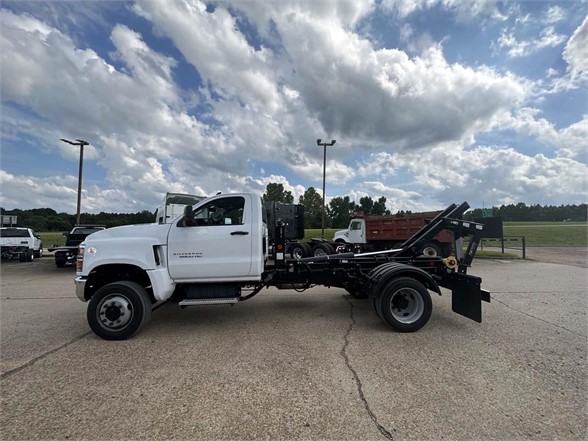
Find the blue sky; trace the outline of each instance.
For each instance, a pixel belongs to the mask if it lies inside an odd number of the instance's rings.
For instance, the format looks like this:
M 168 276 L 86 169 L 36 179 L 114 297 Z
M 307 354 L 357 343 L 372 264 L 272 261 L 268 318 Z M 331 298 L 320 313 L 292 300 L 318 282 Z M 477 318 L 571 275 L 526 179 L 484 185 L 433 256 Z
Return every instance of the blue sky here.
M 262 2 L 258 1 L 205 2 L 201 1 L 124 1 L 8 2 L 0 3 L 1 107 L 0 205 L 7 209 L 45 207 L 75 213 L 79 150 L 58 140 L 84 138 L 92 144 L 85 151 L 82 210 L 90 212 L 154 210 L 166 191 L 204 194 L 238 191 L 263 192 L 268 182 L 281 182 L 298 197 L 308 187 L 322 188 L 322 151 L 315 139 L 338 140 L 327 152 L 327 198 L 348 195 L 357 201 L 364 195 L 387 198 L 390 210 L 426 210 L 465 200 L 475 207 L 521 202 L 544 204 L 581 203 L 587 202 L 588 148 L 588 10 L 586 1 L 549 2 L 545 1 L 499 2 L 489 0 L 333 1 Z

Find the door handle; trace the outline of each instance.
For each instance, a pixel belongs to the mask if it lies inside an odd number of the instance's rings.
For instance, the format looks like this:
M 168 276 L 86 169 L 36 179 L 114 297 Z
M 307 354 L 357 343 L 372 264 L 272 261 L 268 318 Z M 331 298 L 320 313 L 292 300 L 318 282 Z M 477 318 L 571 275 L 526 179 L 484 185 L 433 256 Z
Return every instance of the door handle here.
M 229 234 L 234 235 L 247 235 L 250 233 L 246 231 L 234 231 Z

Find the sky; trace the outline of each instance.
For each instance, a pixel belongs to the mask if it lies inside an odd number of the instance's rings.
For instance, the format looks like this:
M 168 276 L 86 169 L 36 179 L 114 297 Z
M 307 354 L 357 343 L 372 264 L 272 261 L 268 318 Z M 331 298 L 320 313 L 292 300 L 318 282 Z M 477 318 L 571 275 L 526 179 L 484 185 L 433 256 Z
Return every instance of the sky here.
M 0 205 L 8 210 L 49 207 L 61 212 L 76 213 L 79 147 L 60 142 L 60 138 L 86 140 L 91 144 L 84 149 L 82 213 L 154 211 L 167 191 L 203 195 L 247 191 L 261 195 L 269 182 L 281 183 L 298 198 L 308 186 L 322 190 L 323 152 L 316 139 L 337 142 L 327 149 L 326 197 L 386 197 L 389 210 L 425 211 L 465 201 L 478 208 L 514 203 L 550 205 L 587 203 L 588 197 L 588 5 L 587 1 L 396 0 L 352 1 L 148 1 L 1 1 L 0 6 L 1 119 L 0 136 Z

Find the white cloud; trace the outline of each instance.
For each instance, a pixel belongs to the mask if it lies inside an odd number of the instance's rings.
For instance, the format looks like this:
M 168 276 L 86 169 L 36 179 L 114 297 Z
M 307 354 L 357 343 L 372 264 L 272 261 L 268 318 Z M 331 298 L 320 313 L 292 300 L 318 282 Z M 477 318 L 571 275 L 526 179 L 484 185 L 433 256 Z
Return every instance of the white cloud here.
M 575 31 L 567 43 L 562 55 L 564 59 L 568 64 L 568 69 L 572 80 L 580 80 L 584 81 L 588 80 L 588 52 L 586 49 L 588 46 L 588 15 L 579 27 Z
M 383 171 L 387 168 L 408 170 L 420 185 L 420 194 L 425 198 L 430 198 L 448 203 L 455 202 L 456 194 L 465 200 L 476 201 L 484 200 L 488 204 L 498 204 L 524 201 L 543 204 L 555 200 L 565 203 L 586 199 L 588 195 L 587 179 L 588 175 L 588 166 L 571 158 L 561 157 L 550 158 L 543 155 L 528 156 L 511 148 L 491 147 L 479 147 L 464 150 L 456 146 L 452 149 L 444 148 L 434 148 L 425 155 L 417 155 L 413 153 L 379 154 L 373 155 L 360 166 Z
M 463 21 L 470 20 L 481 16 L 496 19 L 503 19 L 502 15 L 497 8 L 498 0 L 383 0 L 381 4 L 384 9 L 391 11 L 401 17 L 405 17 L 416 12 L 429 9 L 439 5 L 446 9 L 454 12 L 458 20 Z
M 495 45 L 500 49 L 506 49 L 509 57 L 514 58 L 527 56 L 544 48 L 549 47 L 554 47 L 559 45 L 566 41 L 566 36 L 561 34 L 557 34 L 552 25 L 543 29 L 538 39 L 530 40 L 517 40 L 513 30 L 503 30 Z
M 543 21 L 547 24 L 554 24 L 562 21 L 568 16 L 565 10 L 559 6 L 554 5 L 549 7 L 546 13 Z

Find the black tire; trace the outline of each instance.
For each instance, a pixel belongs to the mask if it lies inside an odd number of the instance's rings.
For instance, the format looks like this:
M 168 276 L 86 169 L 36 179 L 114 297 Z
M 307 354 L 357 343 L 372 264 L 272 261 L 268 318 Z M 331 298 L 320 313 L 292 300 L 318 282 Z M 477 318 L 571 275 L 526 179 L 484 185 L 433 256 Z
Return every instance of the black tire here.
M 306 249 L 303 244 L 299 243 L 295 243 L 290 245 L 289 250 L 290 257 L 297 260 L 301 258 L 305 257 L 305 253 Z
M 310 257 L 312 254 L 312 247 L 309 243 L 305 242 L 301 243 L 305 250 L 304 253 L 304 257 Z
M 401 332 L 414 332 L 422 328 L 428 321 L 431 315 L 432 309 L 432 303 L 430 295 L 425 286 L 417 280 L 406 277 L 402 277 L 390 280 L 380 291 L 374 302 L 378 314 L 386 324 L 395 330 Z
M 29 249 L 27 253 L 26 260 L 26 261 L 30 262 L 33 262 L 35 255 L 34 251 L 33 249 Z
M 65 267 L 66 263 L 66 261 L 61 259 L 56 259 L 55 261 L 56 265 L 58 268 L 62 268 Z
M 43 257 L 43 248 L 42 243 L 39 248 L 39 250 L 35 251 L 35 257 L 39 258 Z
M 374 311 L 378 317 L 382 320 L 383 320 L 382 316 L 380 311 L 378 311 L 378 307 L 377 305 L 378 303 L 376 298 L 375 297 L 370 299 L 370 302 Z
M 87 311 L 87 320 L 93 332 L 98 336 L 106 340 L 124 340 L 136 333 L 151 318 L 152 303 L 146 290 L 139 284 L 129 281 L 120 281 L 103 286 L 94 294 L 89 303 Z
M 22 253 L 20 254 L 19 255 L 19 262 L 23 262 L 27 261 L 27 256 L 28 258 L 27 254 L 29 253 Z
M 427 257 L 436 257 L 441 256 L 441 251 L 440 247 L 436 244 L 432 242 L 430 242 L 423 246 L 420 253 Z
M 317 257 L 325 255 L 335 254 L 335 252 L 333 248 L 330 244 L 326 243 L 318 243 L 313 249 L 313 257 Z

